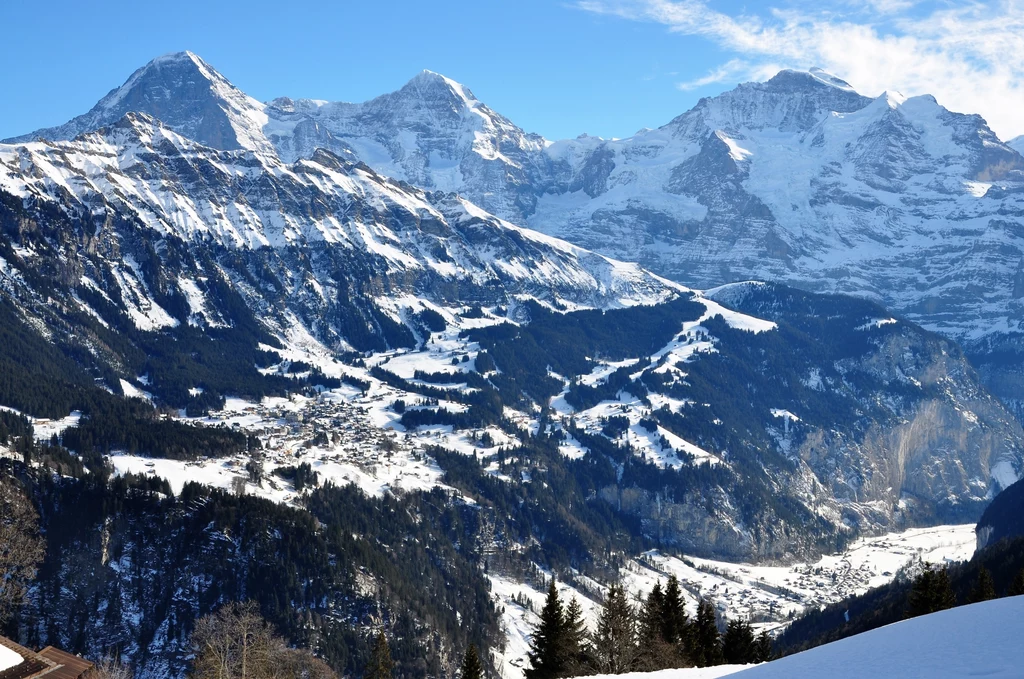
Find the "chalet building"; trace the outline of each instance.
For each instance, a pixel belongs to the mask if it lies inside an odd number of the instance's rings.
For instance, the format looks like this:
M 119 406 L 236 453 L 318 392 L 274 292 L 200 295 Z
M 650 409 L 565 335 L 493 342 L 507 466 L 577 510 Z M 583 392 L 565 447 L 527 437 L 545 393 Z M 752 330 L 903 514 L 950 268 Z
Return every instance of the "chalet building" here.
M 16 643 L 5 637 L 0 636 L 0 679 L 32 679 L 36 677 L 46 677 L 46 679 L 87 679 L 89 671 L 93 668 L 93 663 L 51 646 L 45 648 L 38 652 L 33 651 Z

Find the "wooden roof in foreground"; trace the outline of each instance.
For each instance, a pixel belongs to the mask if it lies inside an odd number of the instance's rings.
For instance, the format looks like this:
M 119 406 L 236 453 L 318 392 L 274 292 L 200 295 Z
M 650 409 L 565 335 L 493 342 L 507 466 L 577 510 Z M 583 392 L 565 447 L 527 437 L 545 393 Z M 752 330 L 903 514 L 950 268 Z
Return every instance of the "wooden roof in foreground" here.
M 48 646 L 37 653 L 38 655 L 59 665 L 46 675 L 46 679 L 77 679 L 93 667 L 93 663 L 52 646 Z
M 82 675 L 93 667 L 93 663 L 51 646 L 45 648 L 37 653 L 5 637 L 0 636 L 0 644 L 16 653 L 22 657 L 22 662 L 5 670 L 0 671 L 0 679 L 31 679 L 44 676 L 48 679 L 80 679 Z

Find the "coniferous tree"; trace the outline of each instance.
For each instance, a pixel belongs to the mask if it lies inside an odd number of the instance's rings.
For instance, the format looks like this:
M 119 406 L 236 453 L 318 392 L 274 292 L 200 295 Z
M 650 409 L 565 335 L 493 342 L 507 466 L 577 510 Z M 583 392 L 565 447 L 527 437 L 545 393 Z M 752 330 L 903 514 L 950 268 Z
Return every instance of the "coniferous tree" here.
M 663 610 L 662 637 L 668 644 L 679 645 L 684 644 L 688 625 L 688 620 L 679 582 L 675 575 L 671 575 L 668 581 L 664 596 Z
M 578 600 L 574 597 L 566 608 L 564 615 L 564 651 L 565 661 L 564 676 L 582 676 L 590 673 L 592 662 L 587 642 L 588 632 L 583 616 L 583 610 Z
M 957 606 L 956 598 L 952 590 L 948 569 L 947 567 L 943 567 L 938 573 L 936 584 L 936 596 L 937 610 L 945 610 Z
M 565 620 L 563 607 L 558 594 L 554 579 L 552 579 L 541 615 L 540 625 L 535 629 L 531 639 L 531 647 L 528 655 L 532 666 L 525 671 L 525 679 L 556 679 L 565 675 Z
M 483 679 L 483 668 L 480 662 L 476 646 L 474 644 L 470 644 L 465 653 L 461 669 L 461 674 L 460 679 Z
M 976 603 L 991 600 L 997 598 L 994 583 L 991 575 L 987 568 L 982 566 L 979 571 L 977 579 L 971 591 L 968 599 L 968 603 Z
M 758 661 L 754 634 L 751 626 L 748 622 L 740 620 L 733 620 L 728 623 L 726 631 L 723 637 L 723 659 L 726 664 L 750 664 Z
M 663 632 L 664 602 L 665 598 L 659 581 L 649 593 L 642 606 L 639 618 L 639 637 L 642 643 L 649 643 L 655 640 L 662 640 Z
M 927 568 L 914 580 L 908 599 L 906 617 L 914 617 L 952 608 L 956 602 L 950 585 L 947 568 L 939 570 Z
M 913 581 L 908 597 L 905 617 L 910 618 L 934 612 L 934 597 L 936 577 L 936 572 L 927 566 Z
M 389 645 L 383 629 L 378 632 L 377 638 L 371 656 L 370 660 L 365 669 L 363 679 L 392 679 L 394 666 Z
M 600 674 L 618 674 L 636 670 L 639 666 L 640 653 L 637 641 L 635 612 L 629 603 L 622 585 L 616 582 L 610 587 L 601 610 L 593 640 L 595 668 Z
M 1024 595 L 1024 567 L 1017 574 L 1013 580 L 1007 592 L 1007 596 L 1017 596 Z
M 758 636 L 755 642 L 755 663 L 770 662 L 773 658 L 773 650 L 771 638 L 766 631 L 762 631 Z
M 641 654 L 641 665 L 645 671 L 652 671 L 676 666 L 677 655 L 674 648 L 664 640 L 663 635 L 665 608 L 664 609 L 665 598 L 660 583 L 656 583 L 644 601 L 640 611 L 638 626 L 638 636 Z
M 699 602 L 697 617 L 692 627 L 690 642 L 691 659 L 697 667 L 704 667 L 722 664 L 722 652 L 720 635 L 717 626 L 714 607 L 708 599 L 703 599 Z

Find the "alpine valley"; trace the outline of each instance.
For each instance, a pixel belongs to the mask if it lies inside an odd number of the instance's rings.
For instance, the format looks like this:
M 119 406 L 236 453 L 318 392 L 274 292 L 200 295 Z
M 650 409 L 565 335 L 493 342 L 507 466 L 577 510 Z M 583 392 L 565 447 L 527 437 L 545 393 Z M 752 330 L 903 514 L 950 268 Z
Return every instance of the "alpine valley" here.
M 589 137 L 553 142 L 523 131 L 449 78 L 424 70 L 400 90 L 360 104 L 248 97 L 194 53 L 158 57 L 80 117 L 0 144 L 0 463 L 30 490 L 47 549 L 31 593 L 6 632 L 30 645 L 50 644 L 97 658 L 116 651 L 144 677 L 184 677 L 194 621 L 230 601 L 250 599 L 290 642 L 313 649 L 339 673 L 360 674 L 376 629 L 389 629 L 398 677 L 451 677 L 469 642 L 488 650 L 488 673 L 521 678 L 529 624 L 552 575 L 590 611 L 617 572 L 636 593 L 678 574 L 691 610 L 706 595 L 724 615 L 743 614 L 774 631 L 798 613 L 887 582 L 922 561 L 971 556 L 974 524 L 994 496 L 1024 473 L 1024 352 L 1024 158 L 977 117 L 949 112 L 929 97 L 864 97 L 828 73 L 787 71 L 709 99 L 660 128 L 617 141 Z

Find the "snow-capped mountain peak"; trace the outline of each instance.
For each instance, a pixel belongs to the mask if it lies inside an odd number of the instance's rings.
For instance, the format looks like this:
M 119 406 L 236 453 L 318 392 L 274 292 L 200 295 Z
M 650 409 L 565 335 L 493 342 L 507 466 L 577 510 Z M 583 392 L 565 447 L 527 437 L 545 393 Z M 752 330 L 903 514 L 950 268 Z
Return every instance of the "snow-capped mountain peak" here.
M 897 91 L 889 91 L 887 90 L 880 95 L 879 99 L 886 102 L 890 108 L 897 108 L 903 105 L 908 99 L 901 93 Z
M 275 152 L 261 130 L 267 121 L 263 105 L 237 88 L 216 70 L 192 52 L 184 51 L 157 57 L 133 73 L 124 84 L 108 93 L 87 113 L 57 127 L 42 129 L 7 141 L 19 142 L 37 139 L 66 140 L 114 123 L 130 112 L 139 112 L 151 115 L 185 136 L 208 146 L 229 150 L 244 149 L 271 155 Z
M 680 135 L 691 136 L 701 130 L 777 129 L 784 132 L 807 131 L 831 112 L 845 113 L 860 110 L 872 100 L 858 93 L 844 81 L 819 69 L 811 71 L 783 70 L 765 82 L 745 83 L 720 95 L 701 99 L 694 108 L 673 120 L 667 127 L 677 128 Z
M 479 102 L 470 90 L 465 86 L 439 73 L 430 70 L 424 69 L 404 85 L 398 92 L 410 96 L 417 96 L 425 101 L 441 96 L 452 95 L 466 106 L 471 107 Z

